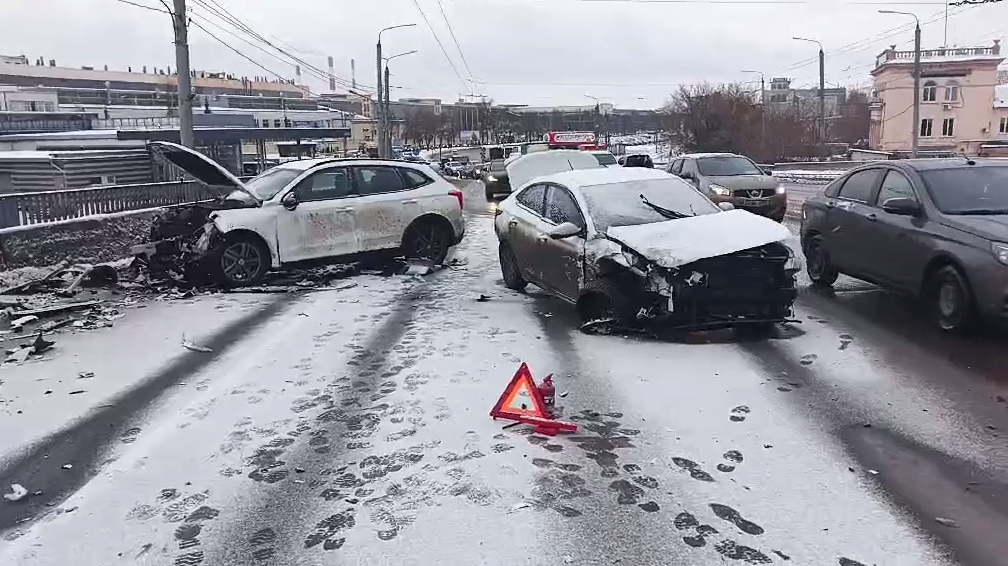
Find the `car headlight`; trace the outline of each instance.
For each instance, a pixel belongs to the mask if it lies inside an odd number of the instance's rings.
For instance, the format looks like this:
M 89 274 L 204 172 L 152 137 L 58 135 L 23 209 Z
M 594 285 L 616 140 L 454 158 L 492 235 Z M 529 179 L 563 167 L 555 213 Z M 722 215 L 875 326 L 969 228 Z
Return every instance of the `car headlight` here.
M 801 258 L 796 254 L 794 252 L 790 246 L 786 246 L 788 250 L 789 257 L 785 264 L 785 271 L 799 271 L 803 268 L 803 264 Z
M 486 176 L 487 181 L 493 182 L 497 181 L 497 178 L 491 174 Z
M 776 189 L 776 194 L 781 195 L 785 194 L 786 190 L 784 186 L 782 185 L 778 185 Z
M 716 195 L 723 196 L 731 196 L 731 191 L 724 187 L 713 183 L 709 185 L 709 190 Z
M 996 260 L 1000 263 L 1004 265 L 1008 265 L 1008 244 L 996 242 L 991 242 L 991 250 L 994 255 Z

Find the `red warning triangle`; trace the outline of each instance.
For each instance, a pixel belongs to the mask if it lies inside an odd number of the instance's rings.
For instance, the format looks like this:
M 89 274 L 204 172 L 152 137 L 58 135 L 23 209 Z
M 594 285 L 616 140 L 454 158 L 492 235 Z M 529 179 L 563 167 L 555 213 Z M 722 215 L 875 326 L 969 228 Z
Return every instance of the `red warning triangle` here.
M 490 416 L 494 418 L 508 418 L 516 421 L 521 417 L 536 417 L 542 419 L 550 419 L 545 403 L 529 369 L 527 364 L 523 362 L 515 375 L 491 411 Z

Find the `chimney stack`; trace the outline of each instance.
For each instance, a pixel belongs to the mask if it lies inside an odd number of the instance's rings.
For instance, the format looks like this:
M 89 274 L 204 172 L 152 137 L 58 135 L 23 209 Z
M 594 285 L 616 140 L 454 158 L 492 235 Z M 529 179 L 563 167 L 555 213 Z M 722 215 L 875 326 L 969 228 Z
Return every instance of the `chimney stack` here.
M 335 76 L 334 71 L 334 60 L 332 56 L 328 56 L 328 68 L 329 88 L 330 92 L 335 92 L 336 88 Z

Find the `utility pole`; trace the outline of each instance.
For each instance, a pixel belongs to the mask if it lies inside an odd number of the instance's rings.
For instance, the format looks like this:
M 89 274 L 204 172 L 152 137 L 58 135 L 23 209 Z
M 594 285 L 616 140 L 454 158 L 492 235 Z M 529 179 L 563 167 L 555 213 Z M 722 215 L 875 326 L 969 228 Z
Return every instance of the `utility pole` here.
M 761 104 L 760 108 L 761 118 L 761 146 L 765 149 L 767 140 L 766 135 L 766 99 L 765 76 L 761 71 L 751 71 L 743 70 L 742 73 L 754 73 L 760 75 L 760 100 Z
M 187 31 L 186 0 L 174 0 L 173 20 L 176 52 L 177 82 L 179 102 L 180 134 L 180 144 L 190 148 L 194 146 L 193 121 L 193 97 Z
M 915 30 L 915 47 L 913 76 L 914 82 L 914 100 L 912 132 L 912 157 L 917 159 L 919 151 L 920 117 L 921 94 L 920 89 L 921 63 L 921 28 L 918 20 Z
M 385 106 L 383 110 L 383 116 L 385 121 L 384 130 L 386 138 L 385 157 L 392 157 L 392 151 L 391 117 L 390 100 L 390 73 L 388 65 L 386 63 L 384 81 L 384 86 L 385 90 L 384 99 Z
M 379 157 L 388 157 L 384 153 L 386 145 L 386 124 L 383 110 L 382 89 L 382 53 L 381 34 L 388 30 L 407 27 L 415 27 L 416 24 L 403 24 L 386 27 L 379 31 L 376 49 L 376 94 L 377 100 L 376 117 L 376 121 L 378 132 L 378 147 Z M 387 103 L 387 95 L 384 103 Z
M 377 104 L 375 109 L 376 127 L 376 139 L 378 150 L 378 158 L 384 157 L 383 113 L 382 67 L 382 56 L 381 33 L 379 31 L 379 38 L 376 47 L 377 86 L 376 90 Z
M 920 112 L 921 96 L 920 87 L 921 65 L 921 31 L 919 19 L 915 14 L 907 12 L 888 10 L 879 10 L 879 13 L 904 15 L 914 17 L 916 22 L 915 31 L 914 68 L 913 69 L 913 85 L 914 97 L 913 106 L 912 141 L 912 157 L 917 159 L 919 152 L 920 120 Z
M 825 81 L 824 76 L 825 70 L 825 58 L 823 46 L 818 40 L 799 37 L 793 37 L 794 40 L 816 43 L 819 47 L 819 91 L 818 95 L 819 109 L 819 139 L 821 152 L 825 150 L 826 138 L 825 94 Z
M 825 91 L 824 68 L 824 59 L 825 61 L 824 51 L 820 45 L 819 56 L 819 105 L 820 127 L 820 144 L 825 151 L 825 145 L 827 141 L 826 136 L 827 134 L 825 108 Z

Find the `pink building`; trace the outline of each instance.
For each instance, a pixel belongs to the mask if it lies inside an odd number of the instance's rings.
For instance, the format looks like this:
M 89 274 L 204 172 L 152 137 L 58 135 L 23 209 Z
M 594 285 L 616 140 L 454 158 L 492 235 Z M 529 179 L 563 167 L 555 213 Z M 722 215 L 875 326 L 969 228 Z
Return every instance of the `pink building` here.
M 875 100 L 872 106 L 870 136 L 872 149 L 907 154 L 912 148 L 912 134 L 915 129 L 920 133 L 919 146 L 921 152 L 956 152 L 970 155 L 991 154 L 1008 155 L 1008 147 L 998 148 L 998 140 L 1008 141 L 1008 87 L 999 83 L 998 65 L 1005 59 L 1000 54 L 1000 41 L 996 39 L 991 47 L 947 48 L 923 50 L 921 56 L 921 99 L 920 122 L 913 124 L 914 87 L 913 82 L 914 51 L 897 51 L 893 45 L 878 56 L 874 70 Z

